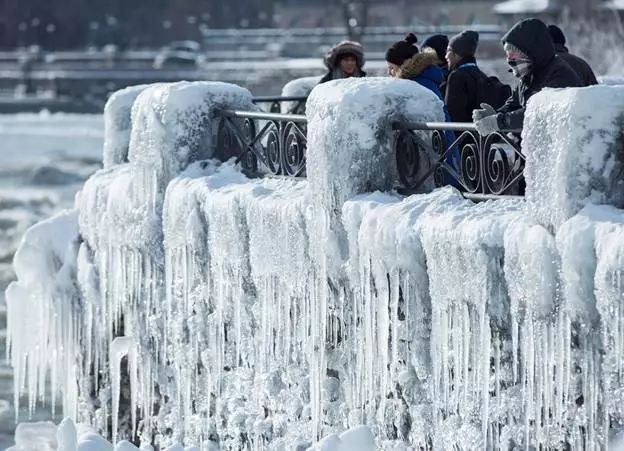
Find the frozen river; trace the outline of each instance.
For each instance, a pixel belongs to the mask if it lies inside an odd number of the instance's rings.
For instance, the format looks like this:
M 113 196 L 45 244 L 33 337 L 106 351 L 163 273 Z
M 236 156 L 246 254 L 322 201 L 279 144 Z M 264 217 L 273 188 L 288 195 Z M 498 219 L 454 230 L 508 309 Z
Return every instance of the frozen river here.
M 72 206 L 74 197 L 86 177 L 100 167 L 103 136 L 103 121 L 101 115 L 89 115 L 41 114 L 0 115 L 0 324 L 1 328 L 0 353 L 6 356 L 6 310 L 4 302 L 4 290 L 14 277 L 11 265 L 13 254 L 23 233 L 29 226 L 59 210 Z M 11 369 L 3 358 L 0 363 L 0 451 L 12 444 L 15 425 L 15 413 L 13 409 L 13 382 Z M 32 419 L 51 419 L 51 409 L 40 405 Z M 21 402 L 19 421 L 28 421 L 29 417 L 25 407 L 26 402 Z

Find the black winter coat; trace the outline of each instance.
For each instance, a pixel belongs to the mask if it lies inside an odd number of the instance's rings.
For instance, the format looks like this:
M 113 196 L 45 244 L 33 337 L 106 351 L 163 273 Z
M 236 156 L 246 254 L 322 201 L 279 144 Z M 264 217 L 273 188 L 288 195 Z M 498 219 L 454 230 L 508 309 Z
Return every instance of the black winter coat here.
M 500 129 L 522 129 L 526 105 L 529 98 L 544 88 L 582 87 L 582 83 L 578 76 L 568 64 L 556 55 L 554 45 L 545 25 L 537 20 L 527 20 L 517 24 L 502 38 L 502 42 L 508 42 L 518 48 L 532 60 L 532 72 L 522 79 L 505 104 L 498 111 L 498 124 Z
M 472 114 L 473 110 L 479 108 L 478 89 L 478 80 L 485 76 L 477 66 L 474 58 L 466 58 L 459 63 L 449 74 L 445 87 L 445 103 L 452 122 L 472 122 Z
M 598 82 L 594 73 L 589 64 L 583 59 L 569 52 L 566 46 L 560 45 L 555 45 L 557 55 L 562 59 L 576 72 L 584 86 L 598 85 Z

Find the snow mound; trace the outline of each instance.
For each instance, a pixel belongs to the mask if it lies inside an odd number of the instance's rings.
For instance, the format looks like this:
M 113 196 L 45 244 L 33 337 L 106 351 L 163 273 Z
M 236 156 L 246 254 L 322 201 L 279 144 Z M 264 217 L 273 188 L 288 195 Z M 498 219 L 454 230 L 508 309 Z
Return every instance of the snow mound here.
M 138 85 L 124 88 L 113 93 L 108 100 L 104 108 L 104 122 L 105 138 L 103 146 L 103 164 L 105 168 L 118 164 L 124 163 L 128 161 L 128 149 L 130 141 L 131 129 L 131 115 L 132 107 L 136 99 L 141 92 L 146 89 L 149 85 Z
M 530 99 L 524 125 L 522 149 L 527 158 L 524 172 L 526 183 L 526 198 L 529 211 L 540 223 L 553 231 L 587 204 L 608 204 L 618 207 L 624 207 L 624 180 L 621 176 L 624 170 L 624 161 L 621 154 L 621 140 L 624 135 L 624 87 L 594 86 L 581 89 L 545 90 Z M 600 104 L 600 109 L 592 106 Z

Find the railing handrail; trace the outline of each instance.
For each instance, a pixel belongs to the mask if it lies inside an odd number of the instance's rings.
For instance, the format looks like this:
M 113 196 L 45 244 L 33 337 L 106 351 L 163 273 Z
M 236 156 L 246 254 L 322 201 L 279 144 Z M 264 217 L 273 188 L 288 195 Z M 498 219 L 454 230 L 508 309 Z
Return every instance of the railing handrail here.
M 307 100 L 307 96 L 256 96 L 251 99 L 255 103 L 261 103 L 282 102 L 299 102 Z
M 476 124 L 469 122 L 433 122 L 411 123 L 395 122 L 392 127 L 396 129 L 417 130 L 437 130 L 460 131 L 477 131 Z M 503 130 L 498 130 L 499 132 L 506 133 L 521 133 L 522 129 L 507 129 Z
M 255 119 L 271 121 L 281 121 L 303 123 L 307 123 L 308 119 L 305 115 L 260 112 L 237 110 L 221 110 L 222 114 L 229 117 Z

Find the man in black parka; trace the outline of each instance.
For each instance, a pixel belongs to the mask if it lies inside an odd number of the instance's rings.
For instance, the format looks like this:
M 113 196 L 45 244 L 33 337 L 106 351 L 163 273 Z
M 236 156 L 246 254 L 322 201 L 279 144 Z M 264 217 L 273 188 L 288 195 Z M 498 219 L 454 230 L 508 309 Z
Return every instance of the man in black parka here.
M 502 39 L 507 57 L 507 61 L 513 73 L 520 81 L 518 85 L 506 103 L 498 111 L 486 104 L 473 112 L 473 119 L 478 130 L 481 135 L 487 135 L 499 130 L 522 129 L 524 120 L 525 109 L 529 98 L 544 88 L 582 87 L 582 82 L 572 68 L 560 58 L 556 56 L 554 45 L 546 26 L 540 19 L 525 19 L 515 24 Z
M 562 30 L 557 25 L 549 25 L 548 30 L 554 43 L 557 56 L 564 60 L 577 74 L 581 80 L 584 86 L 598 85 L 598 82 L 594 73 L 589 64 L 583 59 L 576 55 L 570 53 L 566 45 L 566 38 Z
M 475 55 L 478 43 L 479 35 L 473 31 L 464 31 L 450 39 L 445 57 L 449 65 L 450 72 L 446 83 L 445 102 L 452 122 L 471 122 L 473 109 L 479 108 L 478 87 L 479 79 L 486 77 L 477 66 Z

